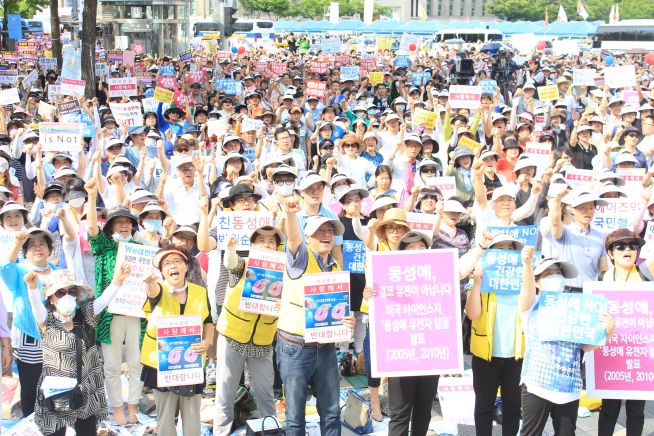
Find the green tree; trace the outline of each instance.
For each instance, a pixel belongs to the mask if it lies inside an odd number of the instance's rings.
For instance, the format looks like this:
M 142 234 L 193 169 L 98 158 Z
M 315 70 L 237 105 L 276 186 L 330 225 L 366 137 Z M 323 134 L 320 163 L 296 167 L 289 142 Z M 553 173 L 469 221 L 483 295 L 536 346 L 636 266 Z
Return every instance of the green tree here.
M 0 0 L 0 9 L 2 10 L 3 22 L 3 29 L 6 31 L 8 23 L 8 14 L 19 14 L 24 18 L 31 18 L 36 12 L 49 4 L 51 0 Z M 3 47 L 7 48 L 7 38 L 3 36 Z
M 290 7 L 289 0 L 241 0 L 239 4 L 244 8 L 248 15 L 258 16 L 263 13 L 266 13 L 271 18 L 289 17 L 289 11 Z
M 514 21 L 520 20 L 535 21 L 544 20 L 545 8 L 547 8 L 550 22 L 556 21 L 560 3 L 564 7 L 569 21 L 582 21 L 576 10 L 577 0 L 562 0 L 558 2 L 547 0 L 493 0 L 487 4 L 487 11 L 499 18 Z M 638 0 L 620 0 L 620 19 L 651 18 L 654 14 L 654 2 Z M 608 22 L 610 9 L 613 3 L 611 0 L 581 0 L 589 15 L 588 21 L 602 20 Z

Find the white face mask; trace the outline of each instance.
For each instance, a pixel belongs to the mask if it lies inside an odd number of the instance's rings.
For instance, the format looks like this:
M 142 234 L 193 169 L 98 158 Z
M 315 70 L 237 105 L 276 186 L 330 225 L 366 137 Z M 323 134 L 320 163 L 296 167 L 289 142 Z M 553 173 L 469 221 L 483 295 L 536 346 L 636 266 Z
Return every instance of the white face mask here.
M 157 142 L 156 138 L 146 138 L 145 145 L 150 148 L 156 148 L 157 146 Z
M 114 240 L 115 240 L 118 242 L 127 242 L 131 239 L 128 237 L 124 237 L 122 236 L 118 233 L 114 233 L 112 236 Z
M 276 185 L 275 188 L 276 193 L 284 197 L 288 197 L 292 195 L 293 194 L 294 184 L 286 185 L 288 184 L 282 184 L 280 185 Z
M 562 275 L 558 274 L 554 274 L 540 280 L 541 287 L 541 291 L 546 292 L 563 292 L 565 285 L 565 279 Z
M 85 199 L 83 198 L 77 198 L 69 200 L 69 203 L 71 207 L 78 208 L 83 206 L 85 202 Z
M 56 309 L 60 314 L 70 318 L 74 314 L 77 307 L 77 303 L 76 298 L 68 294 L 63 297 L 58 299 L 55 304 Z
M 148 219 L 143 221 L 143 228 L 148 231 L 153 232 L 162 233 L 163 228 L 162 221 L 154 219 Z

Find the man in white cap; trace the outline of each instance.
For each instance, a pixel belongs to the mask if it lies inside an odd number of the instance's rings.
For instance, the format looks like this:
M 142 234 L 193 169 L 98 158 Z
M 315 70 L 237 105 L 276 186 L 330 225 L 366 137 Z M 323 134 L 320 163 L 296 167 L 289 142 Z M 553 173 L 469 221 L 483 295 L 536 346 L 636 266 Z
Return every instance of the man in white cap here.
M 301 211 L 301 206 L 297 198 L 289 197 L 285 203 L 285 219 L 287 263 L 285 274 L 277 336 L 277 359 L 286 399 L 286 436 L 306 436 L 305 406 L 309 383 L 312 387 L 312 392 L 316 397 L 321 426 L 321 433 L 326 436 L 339 436 L 341 432 L 339 396 L 339 383 L 340 377 L 334 344 L 308 343 L 304 341 L 305 322 L 303 292 L 303 275 L 342 270 L 331 254 L 336 238 L 343 234 L 344 228 L 338 219 L 331 219 L 320 215 L 312 216 L 307 219 L 303 239 L 298 222 L 297 214 Z M 343 323 L 353 330 L 354 318 L 349 316 L 344 318 Z

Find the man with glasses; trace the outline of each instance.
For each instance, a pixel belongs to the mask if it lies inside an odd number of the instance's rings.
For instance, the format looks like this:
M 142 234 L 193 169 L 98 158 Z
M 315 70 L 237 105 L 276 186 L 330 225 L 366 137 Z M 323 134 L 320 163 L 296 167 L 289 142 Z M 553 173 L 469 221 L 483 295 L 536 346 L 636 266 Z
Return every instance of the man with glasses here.
M 169 209 L 177 224 L 182 225 L 192 225 L 200 222 L 200 210 L 196 207 L 189 207 L 193 204 L 196 204 L 200 197 L 207 195 L 208 189 L 203 178 L 204 166 L 204 161 L 198 156 L 183 156 L 179 161 L 175 175 L 169 180 L 166 172 L 162 173 L 161 179 L 156 194 L 158 198 L 164 198 L 167 202 Z
M 274 214 L 281 210 L 285 200 L 285 198 L 295 195 L 295 184 L 297 177 L 297 170 L 286 165 L 282 165 L 274 169 L 271 177 L 272 185 L 273 183 L 274 194 L 269 197 L 264 201 L 263 206 Z

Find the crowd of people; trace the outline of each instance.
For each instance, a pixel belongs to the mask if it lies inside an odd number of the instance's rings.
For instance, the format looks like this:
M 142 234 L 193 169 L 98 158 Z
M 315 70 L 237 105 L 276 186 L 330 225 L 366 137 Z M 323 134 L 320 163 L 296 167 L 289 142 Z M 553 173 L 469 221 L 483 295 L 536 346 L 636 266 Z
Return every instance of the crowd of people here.
M 609 56 L 591 51 L 572 56 L 535 50 L 505 81 L 486 86 L 494 75 L 495 55 L 469 46 L 475 72 L 462 80 L 455 69 L 461 54 L 443 44 L 397 52 L 360 53 L 343 44 L 339 54 L 326 54 L 293 35 L 287 48 L 259 47 L 230 51 L 195 50 L 190 60 L 138 54 L 130 65 L 110 60 L 108 76 L 99 77 L 93 98 L 62 94 L 62 70 L 47 70 L 36 61 L 3 61 L 8 70 L 18 71 L 16 83 L 1 82 L 3 91 L 16 88 L 20 100 L 4 105 L 0 124 L 0 224 L 7 240 L 0 258 L 0 277 L 5 284 L 0 301 L 0 330 L 3 371 L 17 367 L 23 416 L 32 414 L 43 435 L 63 435 L 69 426 L 80 435 L 93 434 L 104 419 L 119 425 L 139 423 L 139 404 L 144 388 L 154 391 L 158 435 L 175 435 L 178 415 L 184 435 L 200 435 L 200 399 L 206 383 L 163 387 L 157 371 L 157 325 L 161 317 L 195 315 L 201 319 L 202 334 L 190 351 L 202 356 L 202 366 L 216 370 L 214 435 L 230 435 L 234 428 L 234 404 L 245 369 L 261 417 L 276 415 L 276 402 L 285 401 L 285 434 L 305 436 L 305 404 L 309 393 L 316 397 L 322 435 L 341 435 L 339 344 L 306 342 L 302 279 L 308 274 L 346 270 L 344 243 L 361 240 L 367 252 L 454 249 L 459 253 L 464 350 L 471 355 L 475 398 L 474 417 L 477 436 L 491 435 L 500 388 L 503 435 L 541 435 L 550 416 L 557 435 L 574 435 L 583 382 L 582 357 L 598 346 L 542 339 L 539 301 L 543 292 L 579 293 L 589 281 L 629 282 L 654 280 L 654 258 L 639 259 L 654 206 L 650 193 L 654 144 L 654 70 L 641 55 Z M 390 377 L 386 394 L 390 407 L 389 435 L 426 435 L 439 376 Z M 383 421 L 380 379 L 373 377 L 370 364 L 369 302 L 379 297 L 367 267 L 350 272 L 350 313 L 342 323 L 352 330 L 351 352 L 365 360 L 372 420 Z M 250 249 L 286 253 L 284 284 L 277 316 L 248 313 L 240 306 Z M 135 266 L 117 262 L 120 243 L 134 243 L 158 248 L 144 277 L 144 318 L 111 313 L 107 310 Z M 518 295 L 483 290 L 482 257 L 488 249 L 520 251 L 524 269 Z M 219 215 L 256 211 L 269 213 L 272 223 L 253 230 L 245 244 L 219 229 Z M 85 122 L 78 152 L 43 143 L 42 123 Z M 597 226 L 593 218 L 608 199 L 629 198 L 638 205 L 629 221 L 612 228 Z M 643 433 L 645 401 L 626 399 L 628 436 Z M 539 224 L 538 242 L 534 246 L 488 228 Z M 75 388 L 55 401 L 44 396 L 42 386 L 48 376 L 76 379 Z M 599 435 L 613 435 L 621 400 L 604 400 L 599 419 Z M 634 66 L 635 80 L 631 87 L 611 88 L 602 73 L 615 66 Z M 451 85 L 480 86 L 478 98 L 460 108 L 449 99 Z M 131 95 L 112 96 L 112 79 L 136 77 L 139 71 L 138 89 Z M 412 231 L 410 216 L 415 213 L 433 216 L 433 232 Z M 573 85 L 574 70 L 595 70 L 597 85 Z M 174 84 L 172 105 L 161 97 L 162 76 Z M 615 334 L 615 321 L 607 314 L 601 321 L 608 341 Z M 128 123 L 120 107 L 135 102 L 140 112 Z M 357 78 L 341 77 L 341 67 L 364 65 Z M 80 102 L 76 115 L 61 114 L 64 103 Z M 126 408 L 120 376 L 126 363 L 128 388 Z M 555 85 L 557 98 L 539 96 L 547 85 Z M 26 88 L 21 80 L 35 71 L 38 77 Z M 625 187 L 624 174 L 643 177 Z

